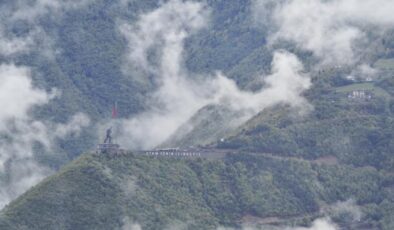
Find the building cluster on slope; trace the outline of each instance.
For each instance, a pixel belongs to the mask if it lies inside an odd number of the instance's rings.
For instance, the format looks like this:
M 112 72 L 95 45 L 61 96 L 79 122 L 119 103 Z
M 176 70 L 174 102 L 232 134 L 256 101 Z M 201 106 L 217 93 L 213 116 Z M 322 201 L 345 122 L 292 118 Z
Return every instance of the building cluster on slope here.
M 363 99 L 368 100 L 372 99 L 373 96 L 371 92 L 366 90 L 355 90 L 349 93 L 348 94 L 348 98 L 351 99 Z

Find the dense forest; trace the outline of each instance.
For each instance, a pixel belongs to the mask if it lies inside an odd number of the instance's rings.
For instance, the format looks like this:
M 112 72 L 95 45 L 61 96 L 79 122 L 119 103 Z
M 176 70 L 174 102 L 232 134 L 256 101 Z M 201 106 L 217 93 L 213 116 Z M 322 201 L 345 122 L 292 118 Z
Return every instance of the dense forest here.
M 121 229 L 129 220 L 145 229 L 214 229 L 218 227 L 255 226 L 267 230 L 270 223 L 274 226 L 308 225 L 313 219 L 329 215 L 341 225 L 354 229 L 391 229 L 393 225 L 392 218 L 392 185 L 394 178 L 390 175 L 369 167 L 357 168 L 344 165 L 334 165 L 287 158 L 280 159 L 266 156 L 243 154 L 230 154 L 225 159 L 217 160 L 202 159 L 196 160 L 169 158 L 152 158 L 129 153 L 123 156 L 94 155 L 88 154 L 81 157 L 19 198 L 5 209 L 0 224 L 5 229 Z M 362 210 L 362 220 L 351 209 L 335 210 L 338 201 L 346 202 L 350 198 L 358 204 L 357 209 Z

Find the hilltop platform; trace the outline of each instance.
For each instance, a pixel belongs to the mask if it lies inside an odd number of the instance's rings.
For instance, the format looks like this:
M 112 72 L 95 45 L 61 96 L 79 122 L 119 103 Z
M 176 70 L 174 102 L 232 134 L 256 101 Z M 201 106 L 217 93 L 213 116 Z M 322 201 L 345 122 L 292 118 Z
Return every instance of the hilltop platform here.
M 104 144 L 99 144 L 97 147 L 96 153 L 98 154 L 102 154 L 106 153 L 107 154 L 114 155 L 123 154 L 124 152 L 124 150 L 120 148 L 121 147 L 117 144 L 107 143 L 102 143 Z

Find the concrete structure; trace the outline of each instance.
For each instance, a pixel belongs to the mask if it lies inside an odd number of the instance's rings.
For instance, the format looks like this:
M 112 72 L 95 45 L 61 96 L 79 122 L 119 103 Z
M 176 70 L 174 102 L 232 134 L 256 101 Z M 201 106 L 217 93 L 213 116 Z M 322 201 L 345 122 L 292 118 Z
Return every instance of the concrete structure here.
M 98 145 L 96 153 L 99 154 L 112 154 L 110 155 L 123 154 L 125 151 L 122 149 L 119 148 L 121 147 L 117 144 L 107 143 L 103 143 Z
M 133 153 L 137 154 L 154 157 L 163 157 L 184 158 L 203 158 L 218 159 L 222 158 L 226 156 L 227 152 L 221 151 L 216 150 L 216 151 L 205 149 L 156 149 L 158 150 L 140 151 L 135 152 Z
M 351 99 L 372 99 L 372 93 L 368 91 L 364 90 L 355 90 L 353 91 L 348 94 L 348 98 Z

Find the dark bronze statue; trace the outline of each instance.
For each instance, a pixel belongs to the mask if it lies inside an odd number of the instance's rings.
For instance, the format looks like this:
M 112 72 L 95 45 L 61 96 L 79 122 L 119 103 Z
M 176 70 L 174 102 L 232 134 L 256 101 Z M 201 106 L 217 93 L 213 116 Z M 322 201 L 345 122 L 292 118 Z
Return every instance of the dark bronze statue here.
M 112 142 L 112 135 L 111 137 L 112 131 L 112 127 L 108 129 L 107 129 L 106 133 L 106 137 L 104 141 L 105 144 L 111 144 Z

